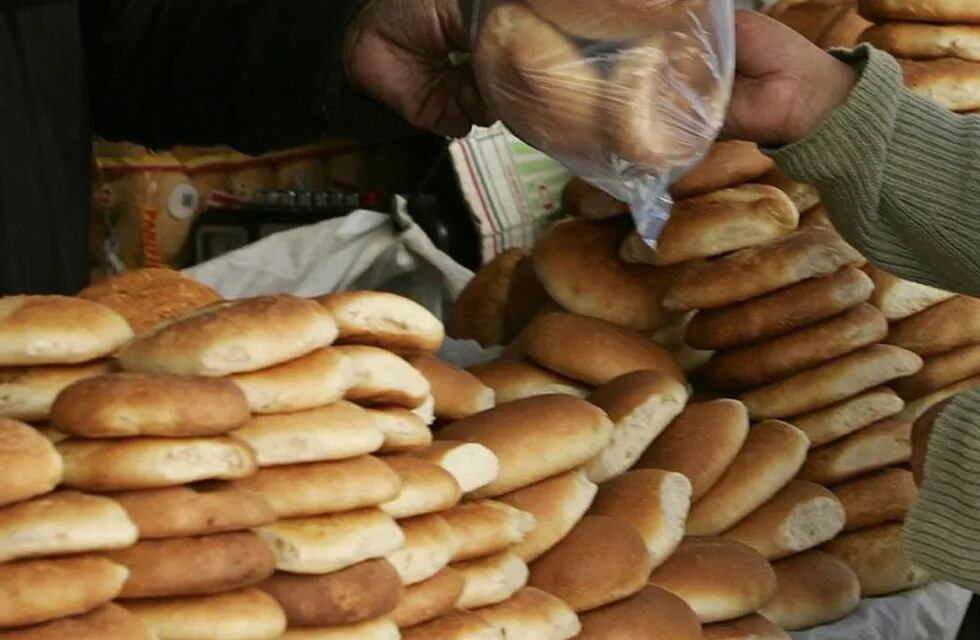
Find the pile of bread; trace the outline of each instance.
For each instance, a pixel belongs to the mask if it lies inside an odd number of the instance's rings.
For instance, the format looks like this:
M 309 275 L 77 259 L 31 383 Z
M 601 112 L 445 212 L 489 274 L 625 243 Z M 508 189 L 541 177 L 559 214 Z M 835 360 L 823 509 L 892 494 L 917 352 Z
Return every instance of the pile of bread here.
M 668 560 L 653 572 L 651 582 L 679 595 L 698 615 L 710 638 L 746 638 L 740 626 L 716 624 L 757 611 L 785 630 L 799 630 L 847 617 L 861 599 L 923 586 L 930 577 L 909 562 L 901 524 L 917 493 L 909 467 L 911 424 L 931 405 L 980 381 L 976 347 L 980 302 L 904 281 L 871 266 L 833 230 L 813 188 L 787 179 L 751 143 L 717 142 L 705 162 L 673 188 L 678 204 L 659 244 L 652 250 L 631 230 L 626 207 L 579 181 L 569 184 L 564 203 L 570 218 L 555 225 L 533 251 L 506 252 L 478 273 L 461 297 L 449 330 L 454 337 L 474 339 L 487 346 L 506 345 L 498 361 L 471 370 L 504 401 L 532 393 L 561 393 L 586 397 L 620 423 L 603 401 L 606 385 L 625 385 L 641 371 L 657 371 L 680 380 L 679 367 L 689 374 L 695 397 L 670 424 L 647 417 L 607 446 L 608 473 L 592 468 L 589 477 L 600 483 L 599 494 L 624 492 L 640 470 L 682 474 L 691 483 L 689 512 L 682 520 L 686 538 L 675 553 L 651 553 Z M 741 564 L 750 554 L 771 564 L 771 574 Z M 693 557 L 707 566 L 689 570 Z
M 780 0 L 767 9 L 767 14 L 790 27 L 824 49 L 839 47 L 851 48 L 858 43 L 861 35 L 871 24 L 860 15 L 857 0 Z

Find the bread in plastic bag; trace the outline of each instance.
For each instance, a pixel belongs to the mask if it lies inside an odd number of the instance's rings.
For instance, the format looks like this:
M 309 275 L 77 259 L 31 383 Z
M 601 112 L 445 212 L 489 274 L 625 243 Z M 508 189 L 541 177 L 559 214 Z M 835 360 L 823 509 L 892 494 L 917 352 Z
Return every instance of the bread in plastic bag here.
M 525 141 L 560 161 L 576 174 L 629 205 L 640 234 L 653 247 L 670 215 L 669 186 L 700 162 L 721 129 L 731 89 L 734 63 L 734 17 L 732 0 L 477 0 L 474 15 L 474 67 L 482 96 L 504 124 Z

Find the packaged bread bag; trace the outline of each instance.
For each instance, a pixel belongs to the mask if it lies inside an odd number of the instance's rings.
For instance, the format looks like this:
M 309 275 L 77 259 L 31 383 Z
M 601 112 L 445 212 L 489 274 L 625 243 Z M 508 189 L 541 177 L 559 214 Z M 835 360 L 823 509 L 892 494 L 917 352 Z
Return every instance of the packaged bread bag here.
M 224 206 L 228 200 L 230 191 L 229 164 L 230 157 L 233 152 L 229 147 L 177 147 L 172 152 L 182 163 L 188 176 L 198 193 L 198 204 L 195 215 L 199 215 L 210 208 Z
M 270 158 L 266 156 L 253 157 L 236 151 L 231 151 L 228 158 L 228 177 L 230 204 L 246 204 L 254 202 L 262 192 L 275 190 L 277 186 L 277 178 L 276 169 Z
M 731 0 L 530 0 L 520 3 L 505 0 L 483 0 L 474 15 L 473 63 L 481 94 L 493 113 L 521 139 L 563 163 L 571 172 L 629 204 L 640 236 L 653 247 L 670 215 L 669 186 L 698 163 L 720 131 L 730 95 L 734 63 L 734 14 Z
M 324 172 L 321 157 L 326 150 L 320 145 L 305 146 L 265 155 L 273 165 L 276 173 L 276 189 L 283 191 L 319 191 L 324 189 Z

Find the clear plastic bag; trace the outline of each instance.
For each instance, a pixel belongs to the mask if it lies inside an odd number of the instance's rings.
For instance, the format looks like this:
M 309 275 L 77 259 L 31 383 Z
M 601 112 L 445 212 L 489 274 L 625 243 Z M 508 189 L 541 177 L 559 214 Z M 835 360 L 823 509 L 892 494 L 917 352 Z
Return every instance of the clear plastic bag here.
M 731 0 L 475 0 L 472 31 L 475 71 L 481 93 L 497 117 L 520 138 L 563 163 L 572 172 L 630 205 L 639 233 L 652 247 L 670 216 L 669 186 L 700 162 L 722 127 L 731 89 L 734 64 L 734 15 Z

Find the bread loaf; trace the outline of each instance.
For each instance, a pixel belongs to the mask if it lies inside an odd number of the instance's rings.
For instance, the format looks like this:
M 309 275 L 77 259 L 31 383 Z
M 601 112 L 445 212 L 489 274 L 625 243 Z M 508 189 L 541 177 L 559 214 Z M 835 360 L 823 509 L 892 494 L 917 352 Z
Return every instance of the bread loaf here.
M 980 109 L 980 85 L 977 81 L 977 75 L 980 68 L 980 62 L 950 57 L 944 57 L 931 60 L 899 60 L 906 86 L 915 93 L 934 102 L 947 109 L 958 112 L 967 112 Z
M 893 380 L 914 374 L 922 368 L 922 359 L 913 352 L 890 345 L 874 345 L 789 378 L 743 394 L 740 399 L 748 408 L 753 418 L 760 419 L 788 417 L 816 410 L 852 397 L 862 392 Z
M 899 395 L 907 400 L 915 400 L 928 395 L 963 380 L 980 374 L 980 345 L 971 345 L 953 350 L 948 352 L 925 358 L 923 369 L 915 375 L 895 382 L 891 385 Z
M 934 306 L 893 326 L 888 338 L 888 342 L 924 356 L 934 355 L 980 342 L 980 299 L 959 296 Z
M 517 266 L 529 253 L 522 249 L 510 249 L 500 254 L 478 271 L 457 298 L 448 327 L 448 334 L 454 338 L 475 340 L 485 347 L 499 346 L 508 343 L 513 336 L 509 335 L 506 326 L 508 295 L 512 277 Z
M 600 189 L 577 177 L 573 177 L 564 187 L 562 195 L 562 212 L 570 216 L 592 220 L 599 220 L 626 215 L 630 212 L 628 206 Z
M 913 564 L 909 558 L 903 523 L 893 523 L 853 532 L 840 537 L 831 542 L 825 547 L 826 551 L 835 555 L 847 563 L 857 576 L 861 586 L 861 596 L 866 598 L 886 595 L 918 587 L 930 581 L 930 577 L 927 572 Z
M 683 200 L 751 182 L 764 175 L 773 168 L 774 164 L 771 158 L 761 152 L 755 143 L 735 140 L 722 140 L 714 143 L 700 164 L 671 186 L 671 195 L 677 200 Z
M 145 626 L 141 620 L 121 607 L 110 603 L 82 615 L 57 619 L 46 623 L 13 629 L 0 630 L 0 640 L 64 640 L 68 638 L 75 640 L 104 640 L 108 638 L 125 638 L 129 640 L 158 640 L 158 636 Z
M 328 312 L 313 301 L 292 296 L 280 295 L 214 304 L 167 324 L 158 327 L 128 344 L 118 355 L 124 370 L 140 372 L 197 375 L 216 377 L 262 369 L 295 359 L 332 343 L 337 336 L 337 325 Z
M 62 481 L 63 471 L 63 463 L 61 457 L 49 440 L 29 425 L 7 418 L 0 418 L 0 506 L 38 496 L 53 490 Z
M 630 524 L 604 516 L 585 516 L 562 541 L 530 565 L 529 585 L 557 596 L 577 612 L 588 611 L 627 598 L 643 589 L 650 575 L 653 561 L 640 534 Z
M 685 376 L 668 352 L 639 333 L 625 329 L 604 321 L 566 313 L 549 313 L 537 317 L 524 333 L 523 344 L 529 356 L 541 366 L 589 385 L 602 385 L 620 376 L 638 371 L 654 371 L 664 373 L 684 382 Z M 575 344 L 574 350 L 568 347 Z
M 831 491 L 819 485 L 801 480 L 794 480 L 768 502 L 723 534 L 723 537 L 744 543 L 771 561 L 814 548 L 836 536 L 844 528 L 845 512 L 843 505 Z
M 365 622 L 322 628 L 300 628 L 288 629 L 283 635 L 279 636 L 279 640 L 399 640 L 401 636 L 395 623 L 387 615 Z
M 284 611 L 289 625 L 293 627 L 322 627 L 353 624 L 366 621 L 392 612 L 401 597 L 402 587 L 398 574 L 387 560 L 377 559 L 367 561 L 337 572 L 323 575 L 300 575 L 278 572 L 256 586 L 274 598 Z
M 286 620 L 283 611 L 271 597 L 257 589 L 251 588 L 213 595 L 169 598 L 127 603 L 127 608 L 157 634 L 161 639 L 210 640 L 275 640 L 286 630 Z
M 860 0 L 859 4 L 862 15 L 871 20 L 878 22 L 882 19 L 905 20 L 921 22 L 955 23 L 953 22 L 980 23 L 980 7 L 975 6 L 970 0 L 918 0 L 914 2 L 909 2 L 902 0 Z
M 845 531 L 851 531 L 904 520 L 916 499 L 918 491 L 912 473 L 904 469 L 893 468 L 884 470 L 835 486 L 832 490 L 842 504 L 846 514 Z
M 550 297 L 537 275 L 534 268 L 534 261 L 532 255 L 527 255 L 518 264 L 514 270 L 508 290 L 506 316 L 505 321 L 506 333 L 510 336 L 515 337 L 519 335 L 535 316 L 548 311 L 562 309 Z
M 741 449 L 749 432 L 749 417 L 744 405 L 736 401 L 724 399 L 689 405 L 643 454 L 635 468 L 675 471 L 687 477 L 692 484 L 692 501 L 697 501 L 715 485 L 732 463 Z
M 940 303 L 953 298 L 955 294 L 917 283 L 904 280 L 888 273 L 872 265 L 868 265 L 863 270 L 874 280 L 875 290 L 871 299 L 872 304 L 879 308 L 891 322 L 902 320 L 922 312 Z
M 477 614 L 464 611 L 452 611 L 428 622 L 404 629 L 401 634 L 402 640 L 430 640 L 436 638 L 443 640 L 505 640 L 501 631 L 484 620 Z
M 342 512 L 380 505 L 396 498 L 402 489 L 400 477 L 384 462 L 368 455 L 339 461 L 304 464 L 261 469 L 255 475 L 234 482 L 233 486 L 241 490 L 258 494 L 265 499 L 279 518 L 292 518 Z
M 413 409 L 422 404 L 431 392 L 430 384 L 420 372 L 403 359 L 392 353 L 376 347 L 362 346 L 344 346 L 336 348 L 352 361 L 354 369 L 354 380 L 346 395 L 347 399 L 367 406 L 392 405 Z
M 863 33 L 862 40 L 898 57 L 909 59 L 931 59 L 949 57 L 980 62 L 980 25 L 968 25 L 958 24 L 939 25 L 909 22 L 887 22 L 872 27 Z
M 420 450 L 430 446 L 433 440 L 433 435 L 426 421 L 415 412 L 399 407 L 388 407 L 386 408 L 374 408 L 369 411 L 375 427 L 383 433 L 384 440 L 380 451 L 387 453 Z
M 732 463 L 715 485 L 692 507 L 687 522 L 687 534 L 698 536 L 720 534 L 737 524 L 767 502 L 788 484 L 803 466 L 810 443 L 804 433 L 791 425 L 778 421 L 767 421 L 754 426 L 750 431 L 744 445 Z
M 133 331 L 122 317 L 114 311 L 100 304 L 83 299 L 58 296 L 10 296 L 0 298 L 0 366 L 15 366 L 62 364 L 76 364 L 99 359 L 110 355 L 133 337 Z
M 456 570 L 447 567 L 428 580 L 406 587 L 402 591 L 396 607 L 391 614 L 391 618 L 399 628 L 410 627 L 424 623 L 444 615 L 454 609 L 465 585 L 465 580 Z
M 818 447 L 839 439 L 877 422 L 896 415 L 904 408 L 905 404 L 891 389 L 879 387 L 827 407 L 787 420 L 806 433 L 813 447 Z
M 520 543 L 511 548 L 513 552 L 527 562 L 533 561 L 552 548 L 568 534 L 585 514 L 591 505 L 598 489 L 596 484 L 589 481 L 583 470 L 577 469 L 499 497 L 498 500 L 533 516 L 537 525 Z
M 909 401 L 901 412 L 894 416 L 894 420 L 909 423 L 913 423 L 923 416 L 928 410 L 937 404 L 962 393 L 980 386 L 980 374 L 944 387 L 913 401 Z
M 782 629 L 759 614 L 752 614 L 735 620 L 704 625 L 702 631 L 704 640 L 789 640 L 790 636 Z
M 911 424 L 894 420 L 884 420 L 861 430 L 839 441 L 812 451 L 800 473 L 801 478 L 825 485 L 833 485 L 872 471 L 907 462 L 911 454 L 911 445 L 910 440 Z
M 295 360 L 257 371 L 232 375 L 233 382 L 244 392 L 252 412 L 260 414 L 270 414 L 302 411 L 334 403 L 342 399 L 354 382 L 354 367 L 352 362 L 338 350 L 330 347 L 324 347 Z
M 784 629 L 792 631 L 801 630 L 832 623 L 845 618 L 857 608 L 861 597 L 861 588 L 857 577 L 848 565 L 834 555 L 818 551 L 808 552 L 780 560 L 772 565 L 777 577 L 777 587 L 774 597 L 759 610 L 761 614 Z
M 493 555 L 452 564 L 452 568 L 464 578 L 464 588 L 456 604 L 458 609 L 474 609 L 500 603 L 510 598 L 528 583 L 528 568 L 524 561 L 512 553 L 505 551 Z
M 94 362 L 78 365 L 54 365 L 34 367 L 8 367 L 0 368 L 0 415 L 9 418 L 34 422 L 49 419 L 54 401 L 63 390 L 79 381 L 109 373 L 114 368 L 110 360 L 99 360 Z
M 504 503 L 490 500 L 484 500 L 462 504 L 440 514 L 447 523 L 456 539 L 452 561 L 457 562 L 491 555 L 523 541 L 528 534 L 536 528 L 537 523 L 533 515 L 510 506 Z
M 453 507 L 458 503 L 462 495 L 461 488 L 452 475 L 436 464 L 423 459 L 407 457 L 390 457 L 385 459 L 386 464 L 397 474 L 401 481 L 401 486 L 397 497 L 381 504 L 380 509 L 392 517 L 399 519 L 443 511 Z
M 499 461 L 494 453 L 482 445 L 470 442 L 438 441 L 423 449 L 412 451 L 407 454 L 436 464 L 452 475 L 464 493 L 472 492 L 491 483 L 498 477 L 500 468 Z
M 502 632 L 504 638 L 534 638 L 538 640 L 566 640 L 578 636 L 581 625 L 575 613 L 561 600 L 543 591 L 532 588 L 525 588 L 504 602 L 479 609 L 475 612 L 485 621 Z
M 753 550 L 737 542 L 716 538 L 695 538 L 686 539 L 671 558 L 653 573 L 649 582 L 678 596 L 688 604 L 702 623 L 732 620 L 752 613 L 771 599 L 776 589 L 775 574 L 767 561 Z
M 581 617 L 582 633 L 577 637 L 583 640 L 647 640 L 654 637 L 660 640 L 701 640 L 701 625 L 696 615 L 684 601 L 670 592 L 655 586 L 647 586 L 641 591 L 627 599 L 584 613 Z
M 759 183 L 774 186 L 787 194 L 801 214 L 820 204 L 820 195 L 818 190 L 812 185 L 798 182 L 787 176 L 778 167 L 774 167 L 756 181 Z
M 589 397 L 589 402 L 606 412 L 613 425 L 611 441 L 584 467 L 591 481 L 600 483 L 620 475 L 630 469 L 649 446 L 683 410 L 688 398 L 688 392 L 685 386 L 672 377 L 658 372 L 638 371 L 615 379 L 595 390 Z
M 422 582 L 434 576 L 447 566 L 454 556 L 457 546 L 457 541 L 453 531 L 445 520 L 436 514 L 428 514 L 399 521 L 399 525 L 406 537 L 402 547 L 388 555 L 387 559 L 395 569 L 401 580 L 402 584 L 406 586 Z
M 126 438 L 135 436 L 200 437 L 221 435 L 245 424 L 250 418 L 249 406 L 243 393 L 229 380 L 187 376 L 162 376 L 128 373 L 114 373 L 77 382 L 63 391 L 54 402 L 51 412 L 51 424 L 61 432 L 85 438 Z
M 377 291 L 353 291 L 326 295 L 317 299 L 336 320 L 339 330 L 338 342 L 345 344 L 359 344 L 379 347 L 399 353 L 433 353 L 440 348 L 446 335 L 442 323 L 426 308 L 407 298 L 390 293 Z
M 666 10 L 660 5 L 639 5 L 623 0 L 614 0 L 600 8 L 585 0 L 573 0 L 569 3 L 558 0 L 530 0 L 529 5 L 533 11 L 547 20 L 555 24 L 565 32 L 577 37 L 594 40 L 629 40 L 648 35 L 659 27 L 661 21 L 669 18 L 672 12 L 678 10 L 672 6 Z
M 254 416 L 246 425 L 231 433 L 234 437 L 247 443 L 253 451 L 259 467 L 267 467 L 323 461 L 342 460 L 375 452 L 381 448 L 385 441 L 385 435 L 378 427 L 378 422 L 372 413 L 353 404 L 343 401 L 331 405 L 292 413 Z
M 481 381 L 470 373 L 432 356 L 424 356 L 411 359 L 411 364 L 428 380 L 435 403 L 435 414 L 438 419 L 457 420 L 493 408 L 495 402 L 493 390 L 483 385 Z
M 686 343 L 698 349 L 717 350 L 739 347 L 778 337 L 821 321 L 866 302 L 874 289 L 873 281 L 858 269 L 847 267 L 828 277 L 808 280 L 765 296 L 730 306 L 698 312 L 687 327 Z

